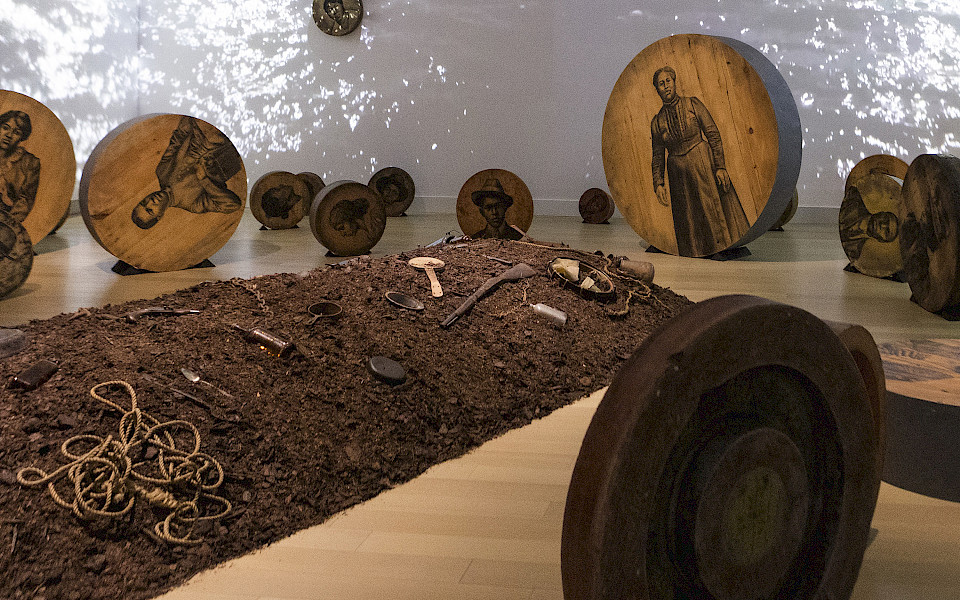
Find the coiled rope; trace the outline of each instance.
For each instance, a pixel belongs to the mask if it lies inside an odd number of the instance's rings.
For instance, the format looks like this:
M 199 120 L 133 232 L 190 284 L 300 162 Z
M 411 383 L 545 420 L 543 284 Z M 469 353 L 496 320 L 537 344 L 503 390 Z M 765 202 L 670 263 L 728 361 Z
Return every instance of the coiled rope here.
M 131 513 L 139 497 L 160 512 L 169 511 L 147 532 L 159 539 L 174 544 L 193 545 L 204 541 L 193 533 L 198 522 L 220 519 L 231 511 L 233 505 L 228 500 L 214 493 L 223 482 L 224 473 L 220 463 L 200 450 L 200 435 L 195 425 L 183 420 L 160 421 L 139 409 L 135 390 L 126 381 L 109 381 L 94 386 L 90 391 L 91 396 L 121 413 L 118 436 L 77 435 L 62 442 L 61 452 L 71 462 L 48 473 L 36 467 L 26 467 L 17 472 L 17 482 L 28 487 L 46 484 L 51 497 L 57 504 L 72 511 L 79 519 L 90 520 L 96 517 L 120 518 Z M 108 386 L 121 386 L 131 398 L 131 408 L 127 409 L 100 395 L 97 391 Z M 72 500 L 69 492 L 61 493 L 56 486 L 62 480 L 72 488 Z M 155 450 L 155 459 L 145 459 L 150 448 Z M 186 438 L 188 450 L 177 446 Z

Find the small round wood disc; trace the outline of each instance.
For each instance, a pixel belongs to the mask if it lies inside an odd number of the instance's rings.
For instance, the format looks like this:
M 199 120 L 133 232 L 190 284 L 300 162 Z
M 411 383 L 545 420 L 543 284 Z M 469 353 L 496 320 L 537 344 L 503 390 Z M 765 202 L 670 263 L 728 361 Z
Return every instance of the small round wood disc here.
M 362 0 L 313 0 L 313 19 L 321 31 L 331 36 L 341 36 L 349 34 L 360 25 L 364 12 Z
M 0 211 L 0 298 L 4 297 L 21 286 L 26 280 L 32 267 L 33 259 L 33 249 L 29 235 L 20 222 L 4 211 Z
M 770 230 L 779 230 L 793 218 L 797 212 L 799 201 L 799 193 L 797 189 L 795 189 L 786 209 L 779 219 L 771 226 Z
M 491 203 L 487 198 L 499 199 L 499 208 L 490 211 L 492 220 L 491 227 L 500 233 L 499 237 L 507 239 L 520 239 L 529 228 L 533 219 L 533 199 L 529 189 L 519 177 L 511 172 L 501 169 L 487 169 L 474 174 L 463 185 L 458 195 L 456 210 L 459 225 L 463 233 L 474 239 L 499 236 L 485 235 L 489 220 L 483 215 L 477 201 Z M 500 217 L 498 212 L 506 205 L 505 216 Z
M 301 177 L 285 171 L 274 171 L 261 176 L 251 188 L 249 202 L 252 214 L 260 223 L 270 229 L 288 229 L 296 226 L 307 213 L 304 207 L 308 199 L 312 201 L 311 189 L 307 182 Z
M 960 304 L 960 213 L 960 158 L 947 155 L 919 155 L 910 165 L 903 182 L 899 219 L 900 248 L 904 275 L 913 294 L 913 299 L 924 309 L 934 313 Z
M 846 192 L 839 211 L 839 235 L 845 254 L 852 265 L 863 274 L 875 277 L 889 277 L 900 271 L 902 267 L 899 237 L 899 214 L 901 186 L 897 179 L 876 171 L 863 174 L 846 186 Z
M 379 195 L 366 185 L 352 181 L 338 181 L 325 187 L 316 198 L 310 212 L 310 225 L 315 238 L 334 255 L 343 256 L 354 256 L 367 253 L 379 242 L 385 229 L 386 219 L 384 205 Z
M 867 391 L 852 355 L 824 322 L 800 309 L 749 296 L 721 296 L 697 304 L 652 333 L 617 373 L 589 425 L 572 475 L 563 520 L 561 562 L 564 597 L 568 600 L 638 598 L 711 598 L 718 600 L 785 598 L 847 598 L 852 591 L 866 547 L 879 484 L 876 438 Z
M 325 183 L 321 177 L 315 173 L 311 172 L 303 172 L 298 174 L 298 177 L 302 178 L 310 189 L 309 197 L 304 200 L 304 215 L 308 215 L 312 206 L 313 202 L 316 197 L 325 186 Z
M 590 188 L 581 195 L 578 206 L 580 214 L 584 223 L 593 224 L 598 224 L 607 223 L 609 219 L 613 216 L 615 209 L 615 205 L 611 196 L 606 192 L 599 188 Z
M 609 190 L 625 219 L 638 234 L 657 249 L 682 256 L 705 256 L 745 244 L 766 232 L 784 212 L 797 185 L 803 139 L 797 106 L 784 79 L 761 52 L 737 40 L 689 33 L 661 39 L 640 52 L 623 70 L 608 100 L 602 127 L 602 157 Z
M 383 199 L 388 218 L 402 216 L 412 203 L 415 197 L 415 185 L 411 176 L 403 169 L 396 167 L 386 167 L 373 174 L 368 184 L 373 189 L 379 193 Z
M 210 257 L 227 242 L 240 222 L 247 194 L 247 180 L 242 158 L 230 140 L 213 125 L 194 117 L 171 114 L 155 114 L 137 118 L 117 127 L 98 144 L 84 167 L 79 196 L 81 213 L 89 231 L 102 247 L 119 259 L 137 268 L 152 271 L 171 271 L 191 267 Z
M 0 116 L 6 115 L 0 126 L 0 211 L 7 211 L 23 224 L 33 243 L 37 243 L 53 230 L 69 207 L 76 179 L 77 164 L 72 141 L 64 125 L 49 108 L 32 98 L 12 91 L 0 90 Z M 10 119 L 16 114 L 16 125 Z

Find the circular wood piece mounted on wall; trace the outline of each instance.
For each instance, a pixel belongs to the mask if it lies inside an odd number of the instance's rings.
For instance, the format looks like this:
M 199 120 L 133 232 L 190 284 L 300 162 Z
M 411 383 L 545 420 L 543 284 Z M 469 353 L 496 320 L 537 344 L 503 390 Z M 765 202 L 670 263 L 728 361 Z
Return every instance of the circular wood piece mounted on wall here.
M 28 232 L 17 219 L 5 212 L 0 211 L 0 298 L 4 297 L 21 286 L 27 278 L 32 267 L 33 259 L 33 249 Z
M 625 219 L 640 236 L 659 250 L 683 256 L 705 256 L 745 244 L 765 233 L 783 215 L 795 190 L 799 174 L 802 142 L 799 114 L 791 92 L 776 68 L 757 50 L 735 39 L 689 34 L 666 37 L 642 50 L 626 67 L 614 87 L 607 104 L 602 129 L 602 157 L 609 190 Z
M 0 211 L 6 211 L 23 224 L 33 243 L 37 243 L 53 230 L 69 207 L 76 179 L 77 164 L 71 139 L 62 122 L 43 104 L 27 96 L 12 91 L 0 90 Z
M 117 127 L 98 144 L 84 167 L 80 188 L 80 210 L 87 228 L 102 247 L 119 259 L 137 268 L 152 271 L 171 271 L 191 267 L 210 257 L 227 242 L 240 222 L 247 194 L 246 172 L 240 155 L 229 139 L 213 125 L 194 117 L 171 114 L 141 116 Z
M 960 159 L 951 155 L 919 155 L 910 165 L 903 182 L 899 219 L 900 248 L 904 275 L 912 291 L 914 300 L 924 309 L 935 313 L 960 304 Z
M 396 167 L 386 167 L 373 174 L 368 185 L 382 196 L 385 206 L 387 217 L 397 217 L 403 215 L 412 203 L 415 197 L 415 185 L 411 176 L 403 169 Z
M 609 219 L 613 216 L 615 209 L 615 205 L 611 196 L 606 192 L 599 188 L 590 188 L 581 195 L 578 206 L 580 214 L 584 223 L 593 224 L 598 224 L 607 223 Z
M 309 188 L 310 192 L 309 197 L 305 199 L 304 206 L 304 215 L 308 215 L 316 197 L 325 186 L 325 183 L 321 177 L 315 173 L 311 172 L 303 172 L 298 174 L 298 177 L 302 178 Z
M 261 176 L 251 188 L 249 202 L 252 214 L 261 224 L 270 229 L 288 229 L 296 226 L 306 214 L 305 205 L 308 200 L 312 202 L 313 197 L 310 187 L 303 177 L 284 171 L 274 171 Z
M 341 36 L 349 34 L 360 25 L 364 12 L 362 0 L 313 0 L 313 19 L 321 31 L 331 36 Z
M 350 181 L 338 181 L 325 187 L 316 198 L 310 212 L 310 225 L 315 238 L 334 255 L 343 256 L 354 256 L 367 253 L 378 243 L 382 236 L 386 225 L 386 215 L 383 202 L 378 194 L 369 187 L 358 182 Z
M 753 296 L 722 296 L 699 303 L 652 333 L 617 373 L 589 425 L 572 476 L 564 514 L 561 547 L 562 581 L 566 600 L 633 598 L 714 598 L 718 600 L 775 598 L 850 597 L 867 543 L 878 489 L 876 438 L 865 386 L 852 356 L 828 326 L 808 312 Z
M 887 443 L 882 480 L 898 487 L 929 496 L 956 502 L 960 502 L 960 430 L 960 339 L 933 339 L 888 342 L 879 346 L 886 375 L 887 397 L 887 416 L 886 423 Z
M 463 185 L 458 195 L 456 210 L 459 226 L 464 234 L 474 239 L 489 238 L 511 239 L 518 240 L 528 231 L 533 219 L 533 200 L 529 189 L 519 177 L 510 171 L 499 169 L 486 169 L 471 176 Z M 482 212 L 481 205 L 486 207 Z

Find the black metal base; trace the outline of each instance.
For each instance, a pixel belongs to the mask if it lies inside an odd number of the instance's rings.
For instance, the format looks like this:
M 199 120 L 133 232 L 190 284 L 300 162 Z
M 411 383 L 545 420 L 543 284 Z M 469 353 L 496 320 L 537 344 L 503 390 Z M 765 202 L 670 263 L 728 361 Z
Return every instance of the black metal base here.
M 881 278 L 879 279 L 883 279 L 902 283 L 906 283 L 902 270 L 892 275 Z M 843 271 L 860 274 L 864 274 L 851 263 L 848 263 L 848 265 L 844 267 Z
M 719 261 L 723 261 L 734 260 L 746 257 L 752 255 L 751 251 L 746 246 L 741 246 L 739 247 L 731 248 L 718 252 L 714 254 L 702 257 L 692 257 Z M 651 245 L 646 250 L 646 252 L 667 254 L 665 252 Z
M 122 276 L 135 275 L 147 273 L 153 273 L 153 271 L 138 268 L 131 265 L 122 260 L 118 260 L 116 264 L 110 269 L 115 273 Z M 188 268 L 189 269 L 214 267 L 215 265 L 208 259 L 204 259 L 204 260 Z

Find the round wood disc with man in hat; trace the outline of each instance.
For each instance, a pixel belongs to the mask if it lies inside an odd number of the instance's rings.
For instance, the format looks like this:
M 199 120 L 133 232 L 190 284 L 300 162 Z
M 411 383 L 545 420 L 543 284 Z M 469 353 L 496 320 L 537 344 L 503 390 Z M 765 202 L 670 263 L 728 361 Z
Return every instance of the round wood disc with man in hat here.
M 520 178 L 511 172 L 500 169 L 489 169 L 479 172 L 470 177 L 460 190 L 457 202 L 457 218 L 462 231 L 472 239 L 488 239 L 493 238 L 519 240 L 525 235 L 532 221 L 533 215 L 533 203 L 530 191 Z

